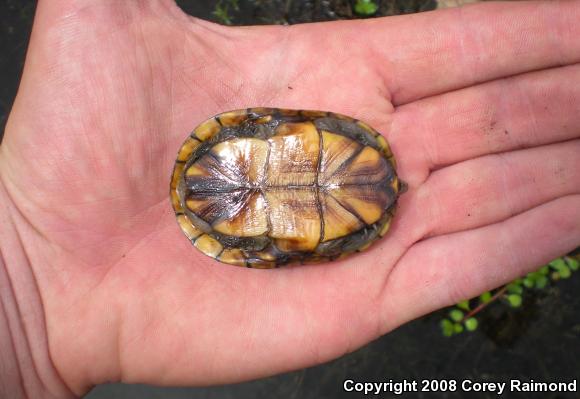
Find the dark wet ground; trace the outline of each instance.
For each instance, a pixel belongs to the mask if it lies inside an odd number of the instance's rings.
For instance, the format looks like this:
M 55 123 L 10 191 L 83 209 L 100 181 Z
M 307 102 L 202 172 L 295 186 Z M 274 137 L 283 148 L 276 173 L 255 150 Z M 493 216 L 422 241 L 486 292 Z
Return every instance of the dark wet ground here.
M 31 1 L 9 0 L 0 0 L 0 139 L 2 138 L 7 117 L 9 113 L 18 85 L 20 74 L 22 69 L 31 26 L 32 19 L 35 7 L 35 2 Z
M 228 22 L 235 25 L 264 24 L 290 24 L 359 18 L 364 16 L 355 12 L 357 0 L 239 0 L 205 1 L 197 2 L 186 0 L 178 0 L 177 3 L 189 14 L 211 19 L 217 22 Z M 378 0 L 376 12 L 369 16 L 386 16 L 419 12 L 435 9 L 437 5 L 436 0 Z M 226 10 L 230 21 L 220 18 L 221 13 L 215 10 Z M 208 13 L 208 7 L 200 4 L 204 3 L 215 4 L 219 6 Z
M 364 397 L 364 395 L 343 392 L 343 380 L 368 381 L 413 381 L 451 379 L 460 382 L 467 379 L 480 382 L 507 381 L 511 378 L 540 381 L 570 381 L 580 376 L 580 276 L 576 275 L 538 293 L 526 296 L 522 307 L 515 312 L 500 304 L 494 305 L 482 314 L 478 331 L 449 338 L 443 337 L 439 329 L 439 322 L 444 311 L 438 312 L 408 324 L 349 355 L 323 365 L 274 377 L 241 384 L 208 388 L 160 388 L 137 385 L 114 384 L 98 386 L 85 399 L 150 398 L 182 399 L 189 398 L 319 398 Z M 1 0 L 0 6 L 0 126 L 2 130 L 17 88 L 30 28 L 35 2 L 30 0 Z M 235 10 L 230 0 L 222 0 L 222 6 L 229 4 L 227 19 L 234 24 L 267 23 L 291 23 L 355 17 L 352 11 L 353 0 L 265 0 L 259 1 L 239 0 L 239 10 Z M 387 15 L 419 11 L 434 8 L 435 4 L 432 0 L 382 0 L 376 14 Z M 189 13 L 203 18 L 224 21 L 223 11 L 220 18 L 214 15 L 216 1 L 180 0 L 179 4 Z M 443 393 L 419 393 L 402 396 L 413 397 L 463 398 L 465 393 L 458 391 Z M 553 398 L 580 397 L 578 394 L 545 393 L 532 397 Z M 497 393 L 477 393 L 468 397 L 495 398 Z M 505 394 L 501 397 L 531 397 L 527 394 Z M 393 397 L 390 393 L 379 397 Z

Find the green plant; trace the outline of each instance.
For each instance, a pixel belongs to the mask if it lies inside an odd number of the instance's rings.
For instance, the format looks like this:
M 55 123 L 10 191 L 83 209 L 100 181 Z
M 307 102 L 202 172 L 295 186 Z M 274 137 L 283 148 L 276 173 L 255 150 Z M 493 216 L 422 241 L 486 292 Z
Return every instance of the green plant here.
M 377 0 L 356 0 L 356 2 L 354 6 L 354 10 L 356 14 L 363 16 L 370 16 L 376 13 L 378 9 L 378 5 L 376 1 Z
M 230 9 L 233 9 L 235 11 L 239 11 L 239 5 L 238 0 L 219 0 L 215 7 L 214 11 L 211 13 L 216 17 L 217 21 L 223 24 L 227 25 L 231 25 L 233 21 L 230 15 Z
M 580 269 L 580 262 L 574 257 L 565 256 L 555 260 L 533 272 L 529 273 L 525 276 L 517 279 L 495 290 L 482 293 L 479 297 L 468 300 L 461 301 L 449 310 L 448 317 L 441 320 L 440 325 L 441 330 L 444 336 L 451 336 L 466 331 L 473 331 L 477 329 L 479 323 L 475 316 L 487 307 L 492 303 L 501 300 L 512 308 L 517 308 L 521 306 L 525 290 L 534 289 L 538 290 L 543 289 L 553 282 L 571 277 L 572 273 Z

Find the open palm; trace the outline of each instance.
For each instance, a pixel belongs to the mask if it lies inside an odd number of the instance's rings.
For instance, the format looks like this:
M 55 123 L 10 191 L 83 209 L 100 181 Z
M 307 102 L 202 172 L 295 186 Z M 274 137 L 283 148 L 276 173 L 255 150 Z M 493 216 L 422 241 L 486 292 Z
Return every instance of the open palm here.
M 63 381 L 77 395 L 96 383 L 111 380 L 165 384 L 202 384 L 238 381 L 319 363 L 351 351 L 410 319 L 499 285 L 580 244 L 580 44 L 580 2 L 495 4 L 395 18 L 283 27 L 227 28 L 185 16 L 170 0 L 81 2 L 40 0 L 23 80 L 0 152 L 0 174 L 4 187 L 18 210 L 18 230 L 42 299 L 50 357 Z M 178 228 L 169 200 L 169 177 L 178 147 L 194 126 L 215 113 L 254 106 L 329 110 L 365 120 L 387 137 L 398 160 L 398 173 L 410 188 L 401 198 L 391 232 L 365 253 L 334 263 L 263 271 L 221 265 L 195 250 Z

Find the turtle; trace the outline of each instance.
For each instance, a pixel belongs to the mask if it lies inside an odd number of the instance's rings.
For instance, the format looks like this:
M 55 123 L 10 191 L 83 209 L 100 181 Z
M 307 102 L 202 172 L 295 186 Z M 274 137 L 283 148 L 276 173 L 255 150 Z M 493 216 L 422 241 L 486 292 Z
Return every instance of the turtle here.
M 407 187 L 397 176 L 395 159 L 385 138 L 366 123 L 350 117 L 332 112 L 267 108 L 250 108 L 221 113 L 201 123 L 183 143 L 178 152 L 170 183 L 170 196 L 178 224 L 192 244 L 203 253 L 223 263 L 245 267 L 267 269 L 285 265 L 325 262 L 343 258 L 366 249 L 389 230 L 399 196 Z

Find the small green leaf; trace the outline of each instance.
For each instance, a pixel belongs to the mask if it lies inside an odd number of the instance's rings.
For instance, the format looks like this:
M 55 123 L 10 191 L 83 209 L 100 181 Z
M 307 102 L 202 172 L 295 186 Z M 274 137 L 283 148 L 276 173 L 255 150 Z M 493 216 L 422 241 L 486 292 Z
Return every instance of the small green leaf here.
M 487 291 L 482 294 L 481 294 L 479 298 L 482 303 L 487 303 L 491 300 L 492 296 L 491 292 Z
M 546 287 L 549 281 L 547 277 L 545 275 L 541 275 L 535 282 L 535 288 L 542 289 Z
M 570 277 L 571 275 L 571 271 L 569 267 L 567 266 L 566 266 L 558 270 L 558 275 L 559 274 L 561 278 L 566 279 Z
M 521 295 L 515 294 L 511 294 L 507 296 L 507 299 L 510 305 L 515 308 L 521 306 L 522 300 L 522 299 Z
M 558 258 L 549 263 L 549 264 L 554 270 L 559 271 L 561 268 L 566 266 L 566 264 L 562 258 Z
M 465 300 L 456 304 L 456 306 L 460 309 L 462 309 L 468 311 L 470 310 L 469 301 L 470 300 Z
M 560 275 L 559 272 L 555 271 L 553 272 L 552 272 L 550 276 L 553 281 L 557 281 L 560 279 Z
M 464 321 L 465 327 L 468 331 L 473 331 L 477 329 L 478 325 L 478 320 L 472 317 L 467 319 Z
M 568 265 L 571 270 L 575 271 L 579 270 L 580 266 L 580 262 L 576 259 L 571 257 L 564 257 L 564 259 Z
M 528 274 L 528 276 L 534 280 L 535 281 L 543 275 L 538 271 L 536 271 Z
M 462 325 L 458 323 L 454 323 L 453 325 L 454 333 L 459 333 L 463 332 L 464 329 Z
M 571 271 L 567 264 L 566 263 L 562 258 L 559 258 L 549 263 L 551 264 L 550 265 L 557 273 L 560 279 L 561 278 L 569 278 L 571 275 Z M 553 278 L 555 277 L 554 275 Z
M 450 316 L 451 320 L 456 321 L 456 322 L 462 320 L 463 318 L 464 313 L 461 310 L 457 309 L 452 309 L 449 313 L 449 318 Z
M 235 11 L 239 11 L 239 7 L 238 0 L 218 0 L 218 1 L 212 13 L 216 18 L 218 22 L 227 25 L 232 25 L 232 19 L 229 14 L 230 5 Z
M 508 283 L 507 289 L 509 293 L 516 294 L 521 294 L 523 293 L 523 289 L 522 286 L 513 282 L 509 284 Z M 526 280 L 522 280 L 523 282 Z
M 444 336 L 449 337 L 453 335 L 454 331 L 454 323 L 453 323 L 448 319 L 442 319 L 440 325 L 441 329 Z
M 526 276 L 523 281 L 523 285 L 527 288 L 530 288 L 534 286 L 534 279 L 528 276 Z
M 549 273 L 549 266 L 543 266 L 543 267 L 539 269 L 539 273 L 543 275 L 548 275 Z
M 378 5 L 376 4 L 374 0 L 357 0 L 354 9 L 356 14 L 367 16 L 375 14 L 378 9 Z

